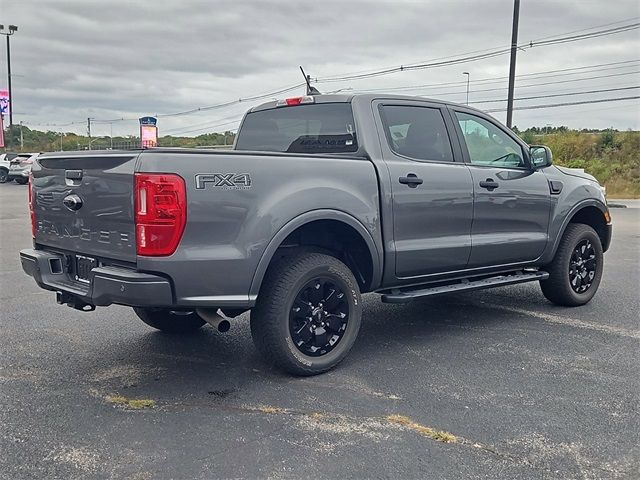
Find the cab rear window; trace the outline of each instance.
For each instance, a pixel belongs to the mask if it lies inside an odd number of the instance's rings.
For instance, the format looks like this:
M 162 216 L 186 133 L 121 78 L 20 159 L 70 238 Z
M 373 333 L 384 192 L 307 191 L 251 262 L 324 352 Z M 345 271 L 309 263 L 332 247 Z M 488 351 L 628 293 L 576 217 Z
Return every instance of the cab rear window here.
M 358 148 L 354 120 L 350 103 L 324 103 L 281 107 L 248 113 L 238 134 L 235 149 L 240 150 L 265 151 L 313 154 L 348 153 L 355 152 Z

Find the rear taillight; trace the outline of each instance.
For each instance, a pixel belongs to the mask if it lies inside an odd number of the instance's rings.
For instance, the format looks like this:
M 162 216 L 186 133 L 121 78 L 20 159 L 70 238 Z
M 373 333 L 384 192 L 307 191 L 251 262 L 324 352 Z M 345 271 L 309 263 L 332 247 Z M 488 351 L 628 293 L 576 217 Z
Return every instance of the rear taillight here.
M 169 174 L 135 173 L 134 196 L 137 254 L 144 256 L 167 256 L 174 253 L 181 239 L 186 222 L 186 192 L 184 180 L 177 175 Z
M 35 238 L 36 234 L 36 223 L 34 207 L 34 200 L 35 202 L 33 191 L 33 174 L 31 173 L 29 174 L 28 191 L 28 198 L 29 208 L 31 223 L 32 237 Z

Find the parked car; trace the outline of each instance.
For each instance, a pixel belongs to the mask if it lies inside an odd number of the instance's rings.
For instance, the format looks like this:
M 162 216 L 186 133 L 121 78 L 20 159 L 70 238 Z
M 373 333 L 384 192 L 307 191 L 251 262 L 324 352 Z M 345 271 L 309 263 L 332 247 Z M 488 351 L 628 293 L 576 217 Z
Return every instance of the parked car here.
M 8 175 L 8 181 L 15 180 L 19 184 L 24 184 L 28 183 L 29 176 L 34 161 L 38 157 L 39 153 L 28 153 L 26 154 L 20 153 L 11 160 Z
M 12 153 L 8 152 L 0 154 L 0 183 L 5 183 L 8 179 L 8 175 L 10 166 L 10 162 L 18 153 Z
M 538 281 L 546 298 L 557 305 L 576 306 L 589 302 L 597 291 L 603 273 L 603 255 L 611 241 L 611 219 L 600 185 L 591 175 L 553 166 L 551 150 L 543 146 L 529 146 L 489 115 L 466 106 L 414 97 L 378 95 L 326 95 L 289 98 L 252 108 L 243 119 L 232 151 L 154 148 L 140 151 L 61 152 L 40 155 L 33 164 L 30 207 L 34 246 L 19 253 L 23 268 L 42 288 L 56 292 L 57 302 L 85 311 L 112 304 L 130 305 L 143 322 L 166 333 L 189 333 L 208 323 L 223 331 L 229 328 L 228 319 L 251 309 L 251 333 L 257 348 L 267 360 L 296 375 L 319 374 L 337 365 L 348 354 L 360 330 L 363 292 L 377 292 L 385 303 L 404 303 L 428 296 Z

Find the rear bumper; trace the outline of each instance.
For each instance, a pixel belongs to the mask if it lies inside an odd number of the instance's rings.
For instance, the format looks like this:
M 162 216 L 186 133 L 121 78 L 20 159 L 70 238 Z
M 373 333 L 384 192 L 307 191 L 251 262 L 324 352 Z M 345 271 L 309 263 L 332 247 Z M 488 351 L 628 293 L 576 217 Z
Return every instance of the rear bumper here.
M 20 252 L 20 257 L 23 270 L 34 279 L 41 288 L 66 294 L 65 298 L 74 298 L 89 305 L 102 306 L 117 304 L 142 307 L 149 306 L 157 307 L 171 306 L 174 302 L 171 284 L 166 278 L 120 267 L 106 266 L 94 268 L 89 275 L 90 279 L 88 283 L 73 280 L 66 272 L 64 267 L 66 262 L 64 256 L 55 253 L 32 249 L 25 249 Z
M 28 178 L 31 171 L 31 166 L 27 166 L 29 167 L 17 168 L 9 169 L 8 174 L 9 178 L 19 178 L 21 177 Z

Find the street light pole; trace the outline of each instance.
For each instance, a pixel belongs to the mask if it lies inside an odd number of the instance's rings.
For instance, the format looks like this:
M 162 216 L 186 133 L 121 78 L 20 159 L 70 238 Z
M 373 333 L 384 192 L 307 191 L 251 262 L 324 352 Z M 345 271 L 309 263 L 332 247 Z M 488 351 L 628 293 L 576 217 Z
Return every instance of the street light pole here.
M 5 32 L 4 25 L 0 24 L 0 33 L 6 36 L 7 63 L 8 82 L 9 106 L 9 127 L 12 127 L 13 123 L 13 110 L 12 105 L 13 101 L 11 79 L 11 71 L 10 48 L 10 36 L 19 30 L 16 25 L 8 25 L 8 32 Z
M 468 72 L 462 72 L 464 73 L 462 74 L 467 76 L 466 96 L 466 105 L 470 104 L 469 103 L 469 93 L 470 77 L 470 73 Z
M 88 150 L 91 150 L 92 137 L 91 136 L 91 120 L 92 120 L 89 116 L 87 119 L 87 132 L 89 141 Z

